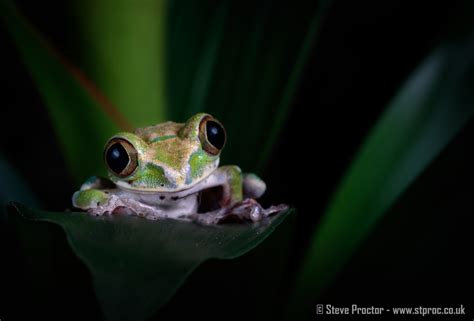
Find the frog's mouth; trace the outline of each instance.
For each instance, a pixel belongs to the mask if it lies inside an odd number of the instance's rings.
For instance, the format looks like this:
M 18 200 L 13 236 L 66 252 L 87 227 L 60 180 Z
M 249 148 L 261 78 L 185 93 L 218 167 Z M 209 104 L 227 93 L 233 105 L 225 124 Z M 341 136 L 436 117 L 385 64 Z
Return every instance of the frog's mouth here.
M 212 178 L 211 176 L 196 184 L 189 188 L 173 192 L 165 192 L 146 190 L 140 190 L 135 188 L 131 188 L 119 182 L 115 185 L 119 188 L 130 193 L 153 196 L 153 199 L 159 199 L 167 203 L 170 200 L 174 202 L 192 195 L 197 195 L 198 205 L 197 213 L 205 213 L 216 210 L 223 207 L 227 202 L 228 199 L 225 196 L 223 185 L 217 183 L 217 180 Z
M 131 193 L 142 194 L 155 194 L 159 196 L 162 195 L 167 198 L 178 199 L 186 197 L 192 194 L 200 193 L 221 185 L 217 178 L 213 175 L 209 175 L 194 185 L 173 191 L 166 191 L 155 189 L 150 189 L 138 188 L 131 185 L 123 181 L 119 181 L 115 183 L 111 182 L 111 183 L 116 185 L 120 189 L 124 190 Z

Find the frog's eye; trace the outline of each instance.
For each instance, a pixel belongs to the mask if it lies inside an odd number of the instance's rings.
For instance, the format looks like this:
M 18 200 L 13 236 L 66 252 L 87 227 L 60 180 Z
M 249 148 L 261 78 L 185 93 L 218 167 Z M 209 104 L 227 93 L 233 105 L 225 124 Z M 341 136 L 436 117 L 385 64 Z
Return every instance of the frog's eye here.
M 224 146 L 226 142 L 226 133 L 224 127 L 215 119 L 210 116 L 207 116 L 202 119 L 199 129 L 200 129 L 199 137 L 204 150 L 212 155 L 217 155 Z
M 131 143 L 124 139 L 118 138 L 114 138 L 108 142 L 105 148 L 104 154 L 105 162 L 109 170 L 114 174 L 120 177 L 126 177 L 134 172 L 138 165 L 137 156 L 137 152 Z

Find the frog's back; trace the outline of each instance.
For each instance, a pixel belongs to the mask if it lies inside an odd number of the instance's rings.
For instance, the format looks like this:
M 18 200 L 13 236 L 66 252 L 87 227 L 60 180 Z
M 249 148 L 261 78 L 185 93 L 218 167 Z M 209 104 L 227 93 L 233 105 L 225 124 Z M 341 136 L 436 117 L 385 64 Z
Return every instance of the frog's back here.
M 168 121 L 169 122 L 162 123 L 155 125 L 136 129 L 134 133 L 146 142 L 148 143 L 155 142 L 161 139 L 171 138 L 177 136 L 179 131 L 183 127 L 184 123 L 179 123 Z

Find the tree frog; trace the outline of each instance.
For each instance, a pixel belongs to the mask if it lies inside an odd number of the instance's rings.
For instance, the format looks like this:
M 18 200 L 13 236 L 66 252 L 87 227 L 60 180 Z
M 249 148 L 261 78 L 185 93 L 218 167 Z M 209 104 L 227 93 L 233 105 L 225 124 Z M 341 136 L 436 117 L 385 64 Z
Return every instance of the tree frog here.
M 222 124 L 210 114 L 200 113 L 193 116 L 184 123 L 168 122 L 138 129 L 133 133 L 121 132 L 109 139 L 104 148 L 104 159 L 110 179 L 95 177 L 88 179 L 72 197 L 73 206 L 95 215 L 112 214 L 121 214 L 136 215 L 151 219 L 171 218 L 193 220 L 206 224 L 215 224 L 235 219 L 240 220 L 258 221 L 283 209 L 282 206 L 273 206 L 267 209 L 262 208 L 256 200 L 266 191 L 266 184 L 255 174 L 243 174 L 238 166 L 218 166 L 220 154 L 226 143 L 226 132 Z

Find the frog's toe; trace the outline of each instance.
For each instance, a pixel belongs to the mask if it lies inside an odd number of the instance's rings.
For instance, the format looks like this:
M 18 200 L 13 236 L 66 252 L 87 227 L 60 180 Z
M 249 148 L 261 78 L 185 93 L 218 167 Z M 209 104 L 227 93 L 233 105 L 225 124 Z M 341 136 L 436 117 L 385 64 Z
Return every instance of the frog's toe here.
M 264 181 L 260 179 L 257 175 L 250 173 L 248 173 L 243 175 L 243 189 L 244 197 L 247 198 L 251 198 L 255 199 L 259 198 L 264 194 L 266 189 L 266 185 Z
M 74 193 L 72 199 L 73 206 L 85 210 L 92 209 L 102 205 L 108 201 L 109 195 L 105 192 L 100 190 L 94 189 L 88 189 L 86 190 L 81 190 Z

